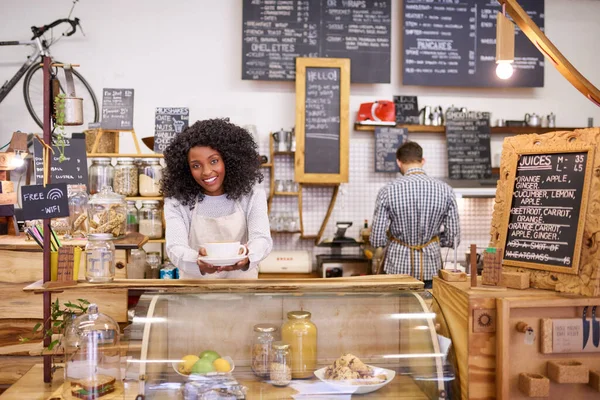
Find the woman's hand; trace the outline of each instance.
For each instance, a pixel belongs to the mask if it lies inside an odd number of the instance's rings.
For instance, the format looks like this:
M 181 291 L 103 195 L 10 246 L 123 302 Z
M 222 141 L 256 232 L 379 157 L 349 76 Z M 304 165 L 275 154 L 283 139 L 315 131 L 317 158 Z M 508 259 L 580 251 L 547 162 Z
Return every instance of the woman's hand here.
M 246 271 L 249 267 L 249 259 L 250 258 L 246 257 L 244 259 L 240 261 L 235 264 L 228 266 L 223 266 L 216 269 L 220 272 L 223 271 L 229 271 L 242 270 Z M 244 245 L 245 249 L 240 249 L 239 255 L 247 255 L 249 251 L 247 247 Z
M 202 246 L 199 250 L 199 255 L 197 261 L 198 266 L 200 271 L 202 275 L 208 274 L 212 274 L 218 272 L 219 272 L 219 267 L 215 267 L 214 265 L 207 263 L 204 262 L 199 258 L 207 255 L 206 251 Z

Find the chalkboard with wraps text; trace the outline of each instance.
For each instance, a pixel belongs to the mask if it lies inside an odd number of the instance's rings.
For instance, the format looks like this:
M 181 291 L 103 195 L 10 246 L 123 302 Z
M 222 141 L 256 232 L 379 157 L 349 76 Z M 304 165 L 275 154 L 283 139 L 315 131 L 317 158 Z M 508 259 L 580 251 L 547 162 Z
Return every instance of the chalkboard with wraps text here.
M 374 160 L 375 168 L 375 172 L 400 172 L 396 161 L 396 152 L 399 147 L 408 140 L 408 128 L 376 127 L 374 132 L 375 138 L 375 155 Z
M 349 59 L 324 59 L 298 58 L 297 62 L 296 89 L 296 126 L 295 181 L 302 183 L 339 183 L 348 181 L 349 130 L 348 125 L 349 89 L 350 83 L 349 79 L 350 63 Z
M 102 129 L 107 130 L 133 130 L 134 93 L 134 89 L 123 89 L 105 88 L 103 91 L 103 96 L 101 122 Z
M 569 269 L 577 263 L 581 243 L 576 241 L 583 202 L 588 156 L 588 151 L 557 153 L 521 154 L 517 163 L 514 184 L 512 192 L 512 202 L 508 223 L 504 258 L 505 264 L 519 266 L 523 263 L 541 264 Z
M 155 116 L 154 152 L 162 154 L 177 134 L 179 134 L 189 126 L 189 108 L 185 107 L 157 107 Z

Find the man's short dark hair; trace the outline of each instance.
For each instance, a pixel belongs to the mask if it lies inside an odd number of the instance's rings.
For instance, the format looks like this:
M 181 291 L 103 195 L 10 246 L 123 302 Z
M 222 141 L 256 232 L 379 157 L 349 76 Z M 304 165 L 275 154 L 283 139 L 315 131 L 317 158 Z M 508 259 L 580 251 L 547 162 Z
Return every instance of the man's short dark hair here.
M 396 155 L 397 160 L 404 163 L 421 162 L 423 158 L 423 149 L 418 143 L 409 141 L 400 146 L 397 150 Z

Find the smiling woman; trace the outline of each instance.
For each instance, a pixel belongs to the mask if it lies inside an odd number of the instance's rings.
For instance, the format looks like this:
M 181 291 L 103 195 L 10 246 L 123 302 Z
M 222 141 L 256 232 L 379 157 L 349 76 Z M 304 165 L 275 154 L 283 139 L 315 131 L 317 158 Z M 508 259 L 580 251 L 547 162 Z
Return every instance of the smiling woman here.
M 249 132 L 223 119 L 212 119 L 197 122 L 176 137 L 164 153 L 166 165 L 161 191 L 165 197 L 166 245 L 170 260 L 179 267 L 182 279 L 211 278 L 256 278 L 258 274 L 258 263 L 268 255 L 272 248 L 265 191 L 255 186 L 263 180 L 256 144 Z M 226 262 L 206 252 L 205 243 L 228 242 L 242 244 L 240 254 L 228 254 Z M 241 246 L 231 246 L 236 249 Z

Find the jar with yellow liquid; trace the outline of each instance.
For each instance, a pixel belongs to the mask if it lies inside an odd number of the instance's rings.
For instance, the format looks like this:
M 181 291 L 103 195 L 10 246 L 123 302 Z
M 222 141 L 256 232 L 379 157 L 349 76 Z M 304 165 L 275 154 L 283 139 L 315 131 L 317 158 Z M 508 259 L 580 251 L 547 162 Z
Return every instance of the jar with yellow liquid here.
M 288 320 L 283 324 L 281 334 L 282 341 L 289 344 L 290 348 L 292 369 L 292 378 L 296 379 L 311 378 L 317 366 L 317 329 L 314 323 L 310 319 L 312 314 L 307 311 L 291 311 L 287 313 Z

